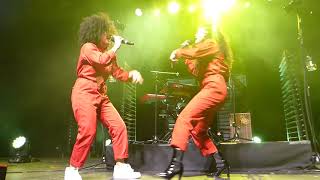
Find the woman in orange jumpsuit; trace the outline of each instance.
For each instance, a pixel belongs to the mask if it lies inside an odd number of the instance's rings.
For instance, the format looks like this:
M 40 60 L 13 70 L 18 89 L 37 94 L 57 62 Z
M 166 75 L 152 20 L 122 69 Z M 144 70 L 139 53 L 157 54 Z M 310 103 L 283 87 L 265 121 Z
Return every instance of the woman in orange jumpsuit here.
M 223 36 L 219 30 L 214 37 L 210 37 L 211 32 L 208 27 L 200 27 L 196 34 L 195 45 L 184 48 L 181 48 L 173 51 L 170 58 L 173 62 L 180 58 L 185 58 L 185 64 L 187 65 L 188 69 L 200 82 L 201 90 L 196 94 L 179 115 L 174 126 L 171 142 L 171 146 L 173 147 L 173 156 L 171 162 L 165 172 L 159 174 L 159 176 L 169 179 L 178 174 L 180 179 L 183 172 L 183 166 L 182 161 L 184 152 L 187 150 L 188 141 L 191 135 L 191 137 L 203 156 L 213 156 L 216 162 L 216 167 L 217 171 L 213 173 L 213 177 L 218 177 L 226 169 L 229 177 L 229 167 L 224 159 L 223 160 L 216 147 L 208 135 L 208 129 L 213 120 L 213 116 L 218 109 L 223 103 L 227 95 L 227 90 L 226 81 L 228 80 L 230 65 L 231 67 L 231 52 Z
M 79 35 L 79 39 L 81 47 L 77 67 L 77 79 L 73 87 L 71 98 L 72 103 L 72 107 L 76 121 L 78 125 L 78 134 L 75 142 L 70 160 L 70 167 L 66 167 L 64 180 L 82 180 L 78 171 L 84 164 L 96 133 L 97 117 L 108 130 L 112 139 L 114 156 L 116 163 L 113 174 L 113 178 L 124 178 L 131 179 L 138 178 L 142 175 L 138 172 L 134 172 L 130 165 L 124 162 L 128 157 L 128 140 L 126 127 L 124 122 L 117 111 L 112 104 L 106 94 L 107 88 L 104 81 L 111 75 L 117 79 L 125 82 L 129 81 L 142 84 L 143 80 L 139 72 L 135 70 L 128 72 L 124 70 L 117 65 L 116 52 L 120 48 L 122 39 L 120 36 L 115 36 L 116 31 L 112 22 L 106 14 L 101 13 L 84 18 L 80 26 Z M 108 49 L 112 37 L 114 44 L 112 48 Z

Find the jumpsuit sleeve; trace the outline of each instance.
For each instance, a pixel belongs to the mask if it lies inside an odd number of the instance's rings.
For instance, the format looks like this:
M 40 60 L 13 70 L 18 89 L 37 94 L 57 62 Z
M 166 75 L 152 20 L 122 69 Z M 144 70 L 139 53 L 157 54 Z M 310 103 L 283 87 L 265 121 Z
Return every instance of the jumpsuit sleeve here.
M 103 52 L 99 51 L 99 50 L 94 44 L 90 43 L 87 43 L 83 45 L 82 50 L 81 50 L 86 60 L 92 65 L 102 65 L 109 64 L 115 57 L 116 56 L 114 52 L 112 51 Z
M 204 41 L 204 42 L 195 47 L 189 48 L 182 48 L 177 50 L 176 52 L 176 56 L 177 58 L 196 59 L 200 60 L 209 56 L 214 56 L 219 50 L 219 48 L 217 44 L 211 41 Z
M 114 62 L 113 60 L 112 67 L 112 71 L 111 69 L 112 73 L 111 71 L 112 76 L 118 80 L 127 82 L 128 80 L 129 82 L 129 72 L 125 71 L 125 70 L 118 66 L 116 59 Z
M 188 71 L 192 74 L 196 76 L 197 74 L 197 72 L 196 63 L 198 63 L 189 59 L 186 59 L 184 63 L 187 65 Z

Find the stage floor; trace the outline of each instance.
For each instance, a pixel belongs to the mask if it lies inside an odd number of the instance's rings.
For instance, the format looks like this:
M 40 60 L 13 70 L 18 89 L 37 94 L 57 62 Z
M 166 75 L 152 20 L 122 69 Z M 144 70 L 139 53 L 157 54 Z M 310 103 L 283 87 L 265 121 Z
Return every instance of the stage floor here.
M 15 164 L 11 163 L 7 163 L 6 158 L 0 158 L 0 164 L 4 164 L 8 165 L 6 180 L 62 180 L 65 166 L 68 164 L 68 160 L 66 159 L 41 158 L 39 162 L 23 163 Z M 242 173 L 240 174 L 233 171 L 230 179 L 235 180 L 302 180 L 309 180 L 320 179 L 320 171 L 314 170 L 302 170 L 298 171 L 289 171 L 261 173 L 257 174 L 252 172 Z M 90 168 L 80 170 L 83 180 L 105 180 L 112 179 L 112 170 L 106 170 L 105 165 L 100 165 L 93 167 L 89 167 L 99 163 L 101 159 L 90 158 L 87 162 L 85 166 Z M 213 179 L 206 176 L 199 174 L 196 172 L 185 172 L 185 173 L 182 179 L 196 180 L 200 180 Z M 142 172 L 142 180 L 155 180 L 160 179 L 154 175 L 158 172 L 152 172 Z M 225 173 L 222 177 L 226 178 Z

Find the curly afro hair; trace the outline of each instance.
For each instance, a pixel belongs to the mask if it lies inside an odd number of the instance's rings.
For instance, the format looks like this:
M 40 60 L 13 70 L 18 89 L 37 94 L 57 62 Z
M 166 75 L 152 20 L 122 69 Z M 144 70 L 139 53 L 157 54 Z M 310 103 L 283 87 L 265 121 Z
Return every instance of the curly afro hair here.
M 93 44 L 98 44 L 100 40 L 102 34 L 106 32 L 108 37 L 112 35 L 117 33 L 116 29 L 113 23 L 110 19 L 108 15 L 105 13 L 98 13 L 84 18 L 80 25 L 79 32 L 79 42 L 80 46 L 88 42 L 95 43 Z

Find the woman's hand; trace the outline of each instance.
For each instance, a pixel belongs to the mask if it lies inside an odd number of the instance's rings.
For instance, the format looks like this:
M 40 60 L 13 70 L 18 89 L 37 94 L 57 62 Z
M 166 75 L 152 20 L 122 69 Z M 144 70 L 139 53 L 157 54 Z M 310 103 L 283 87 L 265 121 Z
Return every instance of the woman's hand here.
M 114 42 L 114 46 L 110 49 L 115 53 L 121 46 L 123 38 L 120 36 L 113 35 L 112 37 Z
M 177 59 L 176 58 L 176 54 L 177 50 L 175 50 L 171 53 L 170 58 L 170 59 L 172 62 L 176 62 L 179 60 Z
M 137 70 L 133 70 L 129 72 L 129 78 L 131 78 L 133 83 L 137 84 L 136 83 L 142 84 L 143 83 L 143 79 L 140 73 L 140 72 L 137 71 Z

